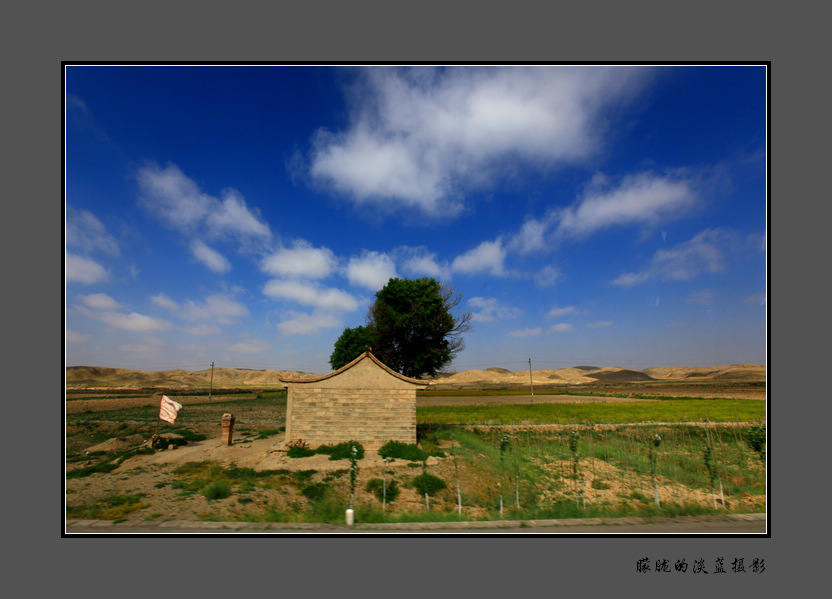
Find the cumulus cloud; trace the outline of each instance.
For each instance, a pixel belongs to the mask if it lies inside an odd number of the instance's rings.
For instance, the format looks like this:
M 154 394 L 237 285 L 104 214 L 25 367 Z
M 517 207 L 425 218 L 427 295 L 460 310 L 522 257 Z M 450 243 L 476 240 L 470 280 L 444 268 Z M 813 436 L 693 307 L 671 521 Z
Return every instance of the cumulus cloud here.
M 347 266 L 346 274 L 348 279 L 352 284 L 365 287 L 373 291 L 377 291 L 386 285 L 390 278 L 397 278 L 395 263 L 388 254 L 365 250 L 360 255 L 351 257 Z
M 520 338 L 540 335 L 542 333 L 542 329 L 538 327 L 539 328 L 532 328 L 517 330 L 512 331 L 507 334 L 508 337 Z
M 551 332 L 567 332 L 573 330 L 573 325 L 568 323 L 560 323 L 553 325 L 550 329 Z
M 519 316 L 521 312 L 518 308 L 506 305 L 502 303 L 496 298 L 473 297 L 468 300 L 468 305 L 472 310 L 472 321 L 477 322 L 491 322 L 498 319 L 511 318 L 515 318 Z
M 353 311 L 358 308 L 358 302 L 353 296 L 339 289 L 325 287 L 315 282 L 273 279 L 265 284 L 263 293 L 272 298 L 293 301 L 302 305 L 311 306 L 331 310 Z
M 186 327 L 181 330 L 192 335 L 199 336 L 204 336 L 217 334 L 221 333 L 221 329 L 214 325 L 205 324 L 201 324 L 193 327 Z
M 698 195 L 692 182 L 678 175 L 659 175 L 652 173 L 641 173 L 625 177 L 616 186 L 604 175 L 598 175 L 573 205 L 566 208 L 554 208 L 540 219 L 530 218 L 525 221 L 521 228 L 508 242 L 508 247 L 513 251 L 524 254 L 549 250 L 564 240 L 580 240 L 606 229 L 619 226 L 652 226 L 682 217 L 697 205 Z
M 67 283 L 74 283 L 91 284 L 103 281 L 108 277 L 107 272 L 103 266 L 91 259 L 70 253 L 66 253 L 65 258 L 65 274 Z
M 557 318 L 564 315 L 571 313 L 575 310 L 574 306 L 569 306 L 567 307 L 554 307 L 546 314 L 547 318 Z
M 264 340 L 255 338 L 246 337 L 241 341 L 230 346 L 229 350 L 236 353 L 261 353 L 269 350 L 273 347 L 269 343 Z
M 605 129 L 609 122 L 607 108 L 620 106 L 645 86 L 651 70 L 640 67 L 569 66 L 517 67 L 418 67 L 398 68 L 372 67 L 356 71 L 357 79 L 351 89 L 350 126 L 342 132 L 318 131 L 312 141 L 309 172 L 313 180 L 349 197 L 358 204 L 374 204 L 384 208 L 412 207 L 430 215 L 453 215 L 462 210 L 462 196 L 468 189 L 489 186 L 514 163 L 542 168 L 581 162 L 594 155 L 603 145 Z
M 435 278 L 439 280 L 447 280 L 450 276 L 450 269 L 448 265 L 437 260 L 437 256 L 424 247 L 416 248 L 405 246 L 396 249 L 397 258 L 401 261 L 403 270 L 409 274 L 417 276 L 426 276 Z
M 466 274 L 475 274 L 483 272 L 488 272 L 493 275 L 500 276 L 505 274 L 504 267 L 504 263 L 506 256 L 506 250 L 502 243 L 501 237 L 492 242 L 485 241 L 467 252 L 456 257 L 451 264 L 451 271 Z
M 290 312 L 290 318 L 278 323 L 277 327 L 281 334 L 286 336 L 293 335 L 314 335 L 325 329 L 339 327 L 341 326 L 341 321 L 332 314 L 321 312 L 317 312 L 310 314 L 294 312 Z
M 84 305 L 90 308 L 100 310 L 119 310 L 122 306 L 111 297 L 102 293 L 87 295 L 78 296 Z
M 127 331 L 145 333 L 159 331 L 168 329 L 172 325 L 166 320 L 145 315 L 134 312 L 128 313 L 119 312 L 111 310 L 104 310 L 90 309 L 77 305 L 78 311 L 88 317 L 105 323 L 115 328 Z
M 290 247 L 281 247 L 263 260 L 261 269 L 270 274 L 279 276 L 296 277 L 302 277 L 316 279 L 325 278 L 335 269 L 337 262 L 335 255 L 330 249 L 324 247 L 316 248 L 304 240 L 298 240 Z
M 159 293 L 158 295 L 151 297 L 151 301 L 155 304 L 166 309 L 174 311 L 179 309 L 179 304 L 167 296 L 163 293 Z
M 85 342 L 90 340 L 90 335 L 86 334 L 79 333 L 69 330 L 65 330 L 65 338 L 67 342 L 73 342 L 80 343 Z
M 561 272 L 555 267 L 550 265 L 544 267 L 539 271 L 534 274 L 534 278 L 535 282 L 538 287 L 550 287 L 555 284 L 556 281 L 561 278 Z
M 715 291 L 711 289 L 703 289 L 690 293 L 686 300 L 689 303 L 693 303 L 705 306 L 714 304 Z
M 617 188 L 594 187 L 574 206 L 560 212 L 558 216 L 559 221 L 555 234 L 570 237 L 582 238 L 603 229 L 614 226 L 636 224 L 654 224 L 679 217 L 693 206 L 697 198 L 689 182 L 646 173 L 626 177 Z
M 71 247 L 88 254 L 99 252 L 114 256 L 119 255 L 120 251 L 117 241 L 107 230 L 104 224 L 94 215 L 90 211 L 78 210 L 67 207 L 65 227 L 67 247 Z
M 247 250 L 271 239 L 272 234 L 268 225 L 260 217 L 258 212 L 247 207 L 243 198 L 236 190 L 229 188 L 223 189 L 219 198 L 203 192 L 195 182 L 188 177 L 173 163 L 163 168 L 154 165 L 140 168 L 135 175 L 141 192 L 140 203 L 154 216 L 189 239 L 193 253 L 202 263 L 215 272 L 224 273 L 230 269 L 230 262 L 203 243 L 203 239 L 215 242 L 232 240 L 237 242 L 240 249 Z
M 249 314 L 248 308 L 243 304 L 224 294 L 212 294 L 203 301 L 198 303 L 192 300 L 188 300 L 180 307 L 174 308 L 182 319 L 193 321 L 214 321 L 223 324 L 231 324 L 235 318 L 244 317 Z M 167 301 L 163 299 L 155 303 L 165 305 Z
M 231 270 L 231 264 L 223 255 L 209 247 L 205 243 L 200 240 L 195 240 L 191 245 L 191 252 L 197 260 L 214 272 L 219 274 L 223 274 Z
M 613 285 L 628 287 L 637 285 L 655 279 L 669 281 L 690 280 L 705 272 L 714 273 L 721 272 L 725 266 L 725 255 L 735 243 L 736 236 L 729 231 L 718 229 L 706 229 L 690 240 L 667 250 L 660 250 L 655 253 L 649 266 L 638 272 L 622 274 L 612 282 Z

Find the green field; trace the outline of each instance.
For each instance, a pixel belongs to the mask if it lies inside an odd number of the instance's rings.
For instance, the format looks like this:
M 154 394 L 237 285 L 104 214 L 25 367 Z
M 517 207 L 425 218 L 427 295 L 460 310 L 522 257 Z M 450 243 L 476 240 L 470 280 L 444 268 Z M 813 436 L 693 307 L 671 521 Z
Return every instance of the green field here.
M 766 403 L 757 400 L 693 399 L 668 399 L 654 402 L 629 402 L 573 404 L 522 404 L 471 406 L 417 406 L 417 423 L 424 424 L 557 424 L 586 423 L 604 424 L 650 422 L 699 422 L 703 421 L 732 423 L 764 421 L 766 417 Z
M 767 498 L 765 447 L 766 402 L 755 400 L 709 399 L 667 399 L 647 402 L 417 406 L 417 438 L 422 449 L 441 460 L 426 469 L 447 485 L 430 497 L 430 506 L 398 508 L 394 501 L 384 513 L 378 498 L 367 492 L 355 502 L 356 521 L 397 521 L 695 515 L 713 513 L 766 511 Z M 269 472 L 257 473 L 216 463 L 187 464 L 165 475 L 160 484 L 182 491 L 177 501 L 188 502 L 195 492 L 212 498 L 203 520 L 267 520 L 309 522 L 340 522 L 349 497 L 347 462 L 338 474 L 310 470 L 297 473 Z M 123 461 L 152 449 L 121 453 L 87 452 L 90 446 L 110 438 L 152 434 L 157 426 L 158 406 L 103 409 L 67 414 L 67 479 L 77 483 L 92 475 L 123 481 L 121 492 L 111 497 L 68 496 L 67 514 L 76 517 L 162 517 L 147 489 L 131 488 L 126 475 L 112 472 Z M 189 398 L 175 426 L 162 424 L 162 432 L 177 432 L 188 442 L 199 440 L 201 434 L 218 435 L 222 413 L 233 412 L 237 419 L 235 438 L 244 441 L 280 434 L 285 423 L 286 395 L 252 394 Z M 388 473 L 388 483 L 408 490 L 426 466 L 418 462 Z M 754 437 L 762 431 L 762 446 L 754 446 Z M 222 501 L 231 502 L 235 509 L 219 508 Z M 360 481 L 363 490 L 375 473 Z M 465 507 L 465 514 L 457 514 L 459 502 Z

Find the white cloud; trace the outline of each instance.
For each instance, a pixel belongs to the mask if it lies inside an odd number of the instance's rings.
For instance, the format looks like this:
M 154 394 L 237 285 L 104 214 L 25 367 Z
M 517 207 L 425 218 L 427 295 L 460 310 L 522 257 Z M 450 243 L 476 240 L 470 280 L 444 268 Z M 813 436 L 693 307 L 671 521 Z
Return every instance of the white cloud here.
M 182 330 L 192 335 L 199 336 L 204 336 L 217 334 L 221 333 L 221 329 L 215 325 L 201 324 L 196 326 L 183 328 Z
M 309 170 L 313 179 L 351 197 L 358 204 L 375 204 L 383 208 L 414 207 L 429 215 L 454 214 L 462 208 L 461 193 L 473 187 L 488 186 L 515 162 L 542 168 L 584 161 L 603 146 L 604 127 L 609 123 L 606 107 L 618 107 L 642 87 L 651 70 L 640 67 L 536 67 L 514 66 L 510 67 L 387 68 L 374 67 L 358 70 L 358 79 L 351 89 L 350 128 L 338 134 L 320 130 L 314 138 Z
M 194 240 L 191 245 L 191 252 L 197 259 L 200 262 L 216 273 L 223 274 L 231 270 L 231 264 L 223 255 L 209 247 L 205 243 L 200 240 Z
M 324 287 L 316 283 L 292 280 L 285 280 L 275 279 L 266 283 L 263 291 L 265 295 L 277 299 L 284 299 L 293 301 L 303 305 L 335 310 L 352 311 L 358 309 L 358 301 L 348 293 L 337 289 Z
M 293 335 L 314 335 L 325 329 L 339 327 L 341 326 L 341 321 L 331 314 L 317 312 L 310 314 L 294 312 L 290 312 L 290 318 L 279 323 L 277 327 L 281 334 L 286 336 Z
M 611 321 L 598 321 L 591 323 L 587 323 L 587 327 L 595 328 L 612 326 L 613 322 Z
M 124 313 L 112 311 L 91 310 L 79 305 L 76 307 L 81 313 L 90 318 L 101 321 L 115 328 L 128 331 L 145 333 L 169 329 L 171 325 L 168 321 L 134 312 L 130 313 Z
M 98 263 L 90 259 L 80 256 L 74 254 L 66 253 L 65 258 L 66 283 L 74 283 L 93 284 L 107 279 L 107 271 Z
M 110 310 L 112 311 L 120 309 L 122 306 L 111 297 L 102 293 L 87 295 L 78 296 L 87 307 L 98 310 Z
M 235 236 L 241 239 L 254 238 L 271 238 L 271 232 L 269 226 L 259 218 L 259 214 L 249 209 L 240 193 L 233 189 L 229 188 L 223 191 L 223 197 L 218 206 L 212 202 L 212 209 L 206 219 L 207 226 L 218 238 L 228 234 Z
M 602 175 L 597 175 L 575 204 L 567 208 L 554 208 L 540 219 L 528 218 L 519 230 L 507 243 L 510 250 L 523 254 L 549 251 L 564 239 L 582 239 L 603 230 L 618 226 L 652 226 L 679 218 L 690 211 L 697 204 L 698 196 L 691 181 L 672 175 L 658 175 L 651 173 L 638 173 L 624 178 L 616 187 L 612 187 L 608 178 Z
M 234 318 L 247 316 L 249 313 L 248 308 L 243 304 L 226 295 L 220 294 L 213 294 L 205 299 L 205 301 L 199 304 L 189 299 L 179 310 L 180 317 L 192 321 L 215 321 L 224 324 L 231 323 Z
M 557 318 L 564 315 L 571 313 L 575 310 L 574 306 L 569 306 L 567 307 L 554 307 L 546 314 L 547 318 Z
M 672 281 L 690 280 L 705 272 L 715 273 L 723 271 L 725 264 L 724 254 L 735 242 L 736 234 L 720 229 L 709 229 L 700 233 L 690 240 L 682 243 L 669 250 L 660 250 L 655 253 L 649 266 L 640 272 L 623 274 L 613 281 L 612 284 L 625 287 L 637 285 L 653 279 Z
M 65 330 L 65 338 L 67 342 L 74 342 L 78 343 L 85 342 L 90 340 L 90 335 L 74 332 L 75 331 Z
M 697 197 L 688 182 L 667 177 L 660 177 L 647 173 L 643 173 L 625 178 L 616 189 L 593 188 L 574 206 L 560 212 L 558 216 L 559 221 L 555 234 L 567 237 L 582 238 L 603 229 L 615 226 L 634 224 L 653 224 L 679 217 L 693 206 Z
M 476 247 L 461 255 L 456 257 L 451 264 L 451 271 L 467 274 L 474 274 L 482 272 L 489 272 L 493 275 L 498 276 L 505 274 L 504 269 L 504 263 L 506 255 L 506 249 L 503 247 L 502 240 L 499 238 L 492 242 L 483 242 Z
M 450 278 L 450 270 L 447 264 L 438 262 L 435 253 L 431 253 L 425 247 L 414 248 L 405 246 L 396 249 L 396 252 L 402 262 L 402 267 L 404 271 L 412 275 L 433 277 L 441 281 Z
M 261 269 L 270 274 L 280 276 L 294 276 L 318 279 L 327 277 L 335 268 L 337 261 L 332 251 L 327 248 L 315 248 L 306 241 L 298 240 L 289 248 L 282 247 L 263 260 Z
M 158 295 L 151 297 L 151 301 L 155 304 L 162 307 L 172 311 L 175 311 L 179 309 L 179 304 L 168 297 L 163 293 L 158 294 Z
M 234 344 L 229 347 L 230 351 L 237 353 L 261 353 L 269 350 L 273 347 L 269 343 L 261 339 L 246 337 L 244 340 Z
M 503 304 L 495 298 L 473 297 L 468 300 L 468 305 L 472 310 L 472 321 L 477 322 L 491 322 L 498 319 L 515 318 L 519 316 L 522 312 L 517 308 Z
M 552 326 L 550 329 L 551 332 L 567 332 L 573 330 L 573 325 L 568 323 L 560 323 Z
M 117 241 L 106 229 L 105 225 L 94 215 L 90 211 L 78 210 L 67 207 L 65 228 L 66 234 L 66 245 L 88 254 L 99 251 L 116 257 L 120 252 Z
M 690 293 L 686 301 L 689 303 L 694 303 L 705 306 L 714 304 L 715 291 L 711 289 L 703 289 Z
M 545 266 L 538 272 L 534 274 L 534 279 L 537 286 L 542 287 L 551 287 L 557 280 L 561 278 L 561 274 L 559 270 L 553 266 Z
M 520 230 L 511 240 L 510 245 L 513 250 L 523 254 L 543 251 L 547 249 L 549 245 L 546 238 L 548 224 L 544 221 L 529 218 L 525 221 Z
M 364 250 L 360 255 L 351 257 L 346 270 L 348 280 L 353 284 L 365 287 L 373 291 L 377 291 L 386 285 L 389 279 L 397 277 L 395 264 L 392 258 L 384 253 Z
M 229 270 L 230 266 L 225 259 L 205 245 L 203 239 L 216 242 L 231 239 L 236 240 L 241 249 L 249 249 L 270 240 L 272 236 L 269 226 L 261 218 L 256 210 L 249 209 L 240 193 L 230 188 L 223 190 L 221 199 L 202 192 L 197 184 L 181 172 L 176 165 L 170 164 L 164 168 L 149 166 L 138 169 L 136 176 L 141 192 L 141 204 L 152 214 L 172 228 L 184 234 L 192 245 L 192 250 L 201 262 L 216 272 L 223 273 Z
M 509 337 L 520 338 L 532 336 L 539 336 L 542 332 L 542 328 L 529 328 L 527 329 L 515 330 L 508 333 L 507 336 Z

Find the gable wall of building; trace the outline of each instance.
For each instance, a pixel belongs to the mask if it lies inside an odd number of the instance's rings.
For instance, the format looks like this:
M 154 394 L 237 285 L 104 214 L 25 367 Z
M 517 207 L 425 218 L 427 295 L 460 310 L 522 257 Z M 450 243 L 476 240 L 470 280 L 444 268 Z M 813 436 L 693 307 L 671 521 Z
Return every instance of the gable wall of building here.
M 286 442 L 301 439 L 312 447 L 355 440 L 360 442 L 366 449 L 376 450 L 389 440 L 393 440 L 411 444 L 416 443 L 416 396 L 413 384 L 404 389 L 342 388 L 313 386 L 309 384 L 289 385 L 286 433 Z M 339 375 L 339 379 L 351 371 Z M 335 380 L 327 379 L 324 383 Z M 384 382 L 389 385 L 391 380 Z

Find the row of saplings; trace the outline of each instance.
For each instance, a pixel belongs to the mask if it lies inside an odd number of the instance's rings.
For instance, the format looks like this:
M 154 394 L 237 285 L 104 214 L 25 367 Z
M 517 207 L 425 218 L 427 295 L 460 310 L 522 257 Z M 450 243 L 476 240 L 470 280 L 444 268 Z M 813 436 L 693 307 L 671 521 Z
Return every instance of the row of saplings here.
M 429 498 L 447 486 L 444 480 L 427 472 L 427 460 L 428 456 L 445 457 L 443 452 L 427 452 L 415 445 L 392 440 L 385 443 L 378 451 L 378 455 L 386 460 L 399 459 L 422 463 L 422 473 L 411 480 L 410 485 L 429 503 Z M 304 441 L 297 441 L 289 444 L 287 456 L 291 458 L 302 458 L 320 454 L 329 455 L 330 460 L 348 459 L 350 463 L 350 508 L 354 507 L 355 486 L 358 472 L 357 461 L 364 458 L 364 448 L 359 441 L 348 441 L 333 445 L 321 445 L 311 450 Z M 365 489 L 375 495 L 385 509 L 387 502 L 393 502 L 398 496 L 400 491 L 396 479 L 374 478 L 367 482 Z

